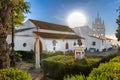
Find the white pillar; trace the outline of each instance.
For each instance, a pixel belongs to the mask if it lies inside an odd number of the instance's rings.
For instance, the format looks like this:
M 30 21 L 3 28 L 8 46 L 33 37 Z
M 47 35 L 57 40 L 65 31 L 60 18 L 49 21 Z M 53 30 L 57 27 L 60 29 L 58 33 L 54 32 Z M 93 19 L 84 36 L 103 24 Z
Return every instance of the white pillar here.
M 40 46 L 39 37 L 36 41 L 36 45 L 34 46 L 36 46 L 35 59 L 35 68 L 38 69 L 40 68 Z

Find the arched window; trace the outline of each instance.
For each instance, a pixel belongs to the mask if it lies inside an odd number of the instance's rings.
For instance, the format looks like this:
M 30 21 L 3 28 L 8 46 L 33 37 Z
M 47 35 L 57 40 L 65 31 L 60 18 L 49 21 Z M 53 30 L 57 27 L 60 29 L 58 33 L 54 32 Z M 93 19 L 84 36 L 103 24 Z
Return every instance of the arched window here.
M 23 47 L 26 47 L 28 45 L 25 43 L 23 43 Z
M 70 48 L 69 47 L 68 41 L 66 44 L 66 49 Z
M 74 42 L 74 47 L 76 44 L 76 42 Z

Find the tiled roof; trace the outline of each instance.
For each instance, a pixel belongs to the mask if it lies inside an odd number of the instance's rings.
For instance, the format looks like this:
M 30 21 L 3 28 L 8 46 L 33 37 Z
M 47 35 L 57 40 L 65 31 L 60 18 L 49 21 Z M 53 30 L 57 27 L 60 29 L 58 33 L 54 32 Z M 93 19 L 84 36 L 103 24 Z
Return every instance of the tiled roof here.
M 85 39 L 76 35 L 63 34 L 50 33 L 40 32 L 33 31 L 35 32 L 32 33 L 39 35 L 43 38 L 47 38 L 58 39 Z
M 106 36 L 106 40 L 113 40 L 111 38 L 107 38 Z
M 95 36 L 91 35 L 90 37 L 96 38 L 101 40 L 105 40 L 106 39 Z
M 41 29 L 52 30 L 60 31 L 67 32 L 74 32 L 72 29 L 67 26 L 60 25 L 46 22 L 35 20 L 29 19 L 32 23 Z
M 112 40 L 112 39 L 105 37 L 106 38 L 102 38 L 94 36 L 89 36 L 92 37 L 103 40 Z

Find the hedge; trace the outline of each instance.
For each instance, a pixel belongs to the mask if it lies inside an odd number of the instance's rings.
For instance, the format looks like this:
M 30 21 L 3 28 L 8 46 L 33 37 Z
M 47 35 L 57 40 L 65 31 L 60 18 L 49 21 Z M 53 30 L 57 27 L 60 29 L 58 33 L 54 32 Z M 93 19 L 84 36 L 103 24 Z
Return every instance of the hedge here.
M 90 60 L 90 57 L 87 61 L 87 58 L 80 60 L 76 60 L 75 61 L 74 56 L 70 55 L 58 55 L 50 57 L 49 57 L 45 59 L 43 59 L 41 65 L 42 63 L 42 67 L 44 74 L 45 72 L 45 75 L 50 77 L 53 78 L 58 79 L 62 78 L 60 79 L 62 80 L 64 76 L 71 75 L 71 74 L 73 75 L 82 73 L 83 74 L 87 76 L 91 71 L 92 69 L 93 64 L 99 62 L 100 58 L 93 58 L 95 59 L 91 58 Z

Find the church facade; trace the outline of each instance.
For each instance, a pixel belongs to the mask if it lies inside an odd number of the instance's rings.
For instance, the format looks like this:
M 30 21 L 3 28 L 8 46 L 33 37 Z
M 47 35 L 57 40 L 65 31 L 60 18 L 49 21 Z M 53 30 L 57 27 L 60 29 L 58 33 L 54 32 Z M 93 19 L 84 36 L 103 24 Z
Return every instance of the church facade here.
M 15 45 L 15 50 L 18 51 L 35 51 L 37 48 L 37 51 L 39 50 L 40 52 L 45 51 L 51 52 L 60 51 L 64 52 L 69 51 L 73 51 L 74 49 L 74 45 L 78 43 L 79 39 L 81 40 L 83 38 L 79 36 L 75 34 L 75 33 L 72 29 L 67 26 L 60 25 L 46 22 L 35 20 L 29 19 L 29 20 L 25 22 L 23 26 L 19 27 L 16 29 L 14 41 Z M 7 38 L 8 44 L 11 44 L 11 36 L 10 34 Z M 39 45 L 39 49 L 38 47 Z M 36 46 L 37 44 L 37 47 Z
M 85 38 L 85 40 L 81 41 L 84 43 L 82 44 L 86 46 L 86 50 L 89 51 L 93 52 L 98 51 L 99 52 L 106 51 L 112 48 L 112 42 L 111 41 L 112 39 L 106 37 L 105 34 L 105 30 L 106 32 L 105 28 L 104 21 L 102 21 L 100 17 L 98 16 L 100 15 L 98 15 L 94 22 L 92 24 L 92 28 L 91 28 L 88 26 L 84 26 L 76 27 L 73 29 L 77 35 L 81 36 Z

